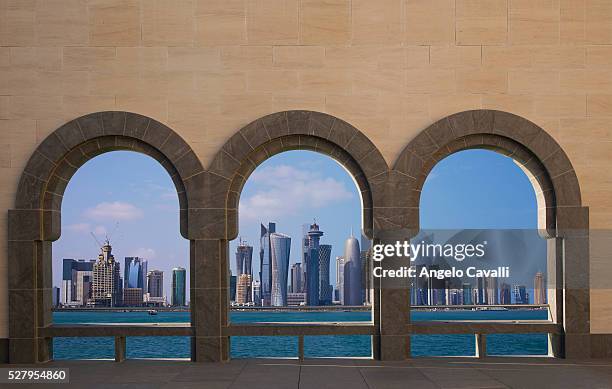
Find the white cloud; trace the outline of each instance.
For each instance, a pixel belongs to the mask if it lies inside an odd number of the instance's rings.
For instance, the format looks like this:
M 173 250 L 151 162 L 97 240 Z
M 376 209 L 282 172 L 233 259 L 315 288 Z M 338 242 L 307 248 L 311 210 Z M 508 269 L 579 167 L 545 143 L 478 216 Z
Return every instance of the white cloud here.
M 131 254 L 128 256 L 131 256 L 143 258 L 149 260 L 154 259 L 156 256 L 156 252 L 154 249 L 141 247 L 134 250 L 132 250 Z
M 319 172 L 286 165 L 280 165 L 255 171 L 249 179 L 253 181 L 259 189 L 252 196 L 240 198 L 240 217 L 250 220 L 270 220 L 285 216 L 295 215 L 305 209 L 322 208 L 352 198 L 352 194 L 343 183 L 330 177 L 322 177 Z
M 97 205 L 96 206 L 85 211 L 85 216 L 94 220 L 106 220 L 110 221 L 123 220 L 134 220 L 143 217 L 143 211 L 134 205 L 129 203 L 116 201 L 114 202 L 104 202 Z
M 86 223 L 77 223 L 73 224 L 66 226 L 66 229 L 71 231 L 78 232 L 89 232 L 90 230 L 90 224 Z

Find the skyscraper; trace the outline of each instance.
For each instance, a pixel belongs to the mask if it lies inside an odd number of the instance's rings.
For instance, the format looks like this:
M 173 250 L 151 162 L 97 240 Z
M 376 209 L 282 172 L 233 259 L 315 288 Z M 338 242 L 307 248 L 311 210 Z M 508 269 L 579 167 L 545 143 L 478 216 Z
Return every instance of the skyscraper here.
M 235 256 L 236 258 L 236 271 L 237 276 L 244 274 L 252 275 L 252 261 L 253 247 L 249 245 L 241 239 L 237 247 Z
M 271 292 L 271 297 L 270 301 L 272 306 L 287 306 L 287 291 L 288 273 L 291 242 L 291 237 L 280 233 L 270 233 L 271 266 L 272 273 L 271 282 L 272 280 Z
M 345 259 L 344 272 L 344 305 L 363 305 L 362 280 L 362 269 L 360 252 L 358 240 L 352 235 L 345 241 L 344 261 Z
M 251 286 L 252 278 L 251 274 L 247 274 L 243 273 L 238 277 L 235 302 L 239 304 L 245 304 L 250 302 L 252 298 L 251 293 Z
M 513 285 L 513 294 L 514 304 L 527 304 L 529 303 L 529 299 L 525 285 Z
M 463 299 L 463 304 L 466 305 L 472 305 L 473 303 L 473 298 L 472 300 L 473 295 L 473 291 L 472 284 L 468 283 L 463 283 L 462 285 Z
M 306 305 L 313 306 L 319 305 L 320 270 L 319 261 L 319 252 L 320 238 L 324 233 L 318 229 L 319 227 L 316 222 L 311 225 L 307 234 L 308 238 L 308 247 L 306 261 L 307 268 L 306 269 Z
M 106 307 L 114 307 L 122 304 L 122 293 L 120 273 L 120 264 L 116 262 L 112 253 L 112 247 L 108 239 L 100 250 L 102 251 L 93 267 L 93 276 L 92 297 L 94 305 Z
M 148 271 L 147 270 L 147 261 L 142 258 L 136 257 L 124 257 L 124 288 L 141 288 L 143 294 L 147 292 L 147 284 L 146 279 Z
M 302 289 L 302 278 L 303 272 L 302 268 L 301 263 L 294 263 L 291 267 L 291 293 L 301 293 Z
M 371 244 L 371 240 L 366 236 L 362 232 L 360 242 L 360 252 L 362 267 L 362 283 L 363 287 L 364 301 L 367 305 L 371 305 L 372 291 L 373 286 L 372 283 L 371 270 L 372 272 Z
M 344 305 L 344 257 L 340 256 L 336 256 L 336 281 L 337 299 L 341 305 Z
M 506 283 L 502 283 L 500 287 L 500 304 L 504 305 L 508 305 L 512 304 L 511 295 L 511 290 L 510 285 Z
M 172 268 L 172 283 L 171 304 L 174 306 L 186 306 L 186 271 L 183 267 Z
M 489 305 L 494 305 L 499 304 L 498 289 L 498 281 L 497 277 L 485 277 L 485 285 L 486 303 Z
M 163 286 L 163 271 L 157 270 L 150 270 L 147 275 L 147 289 L 150 297 L 164 297 Z
M 275 233 L 276 229 L 276 224 L 272 222 L 269 222 L 267 227 L 261 224 L 260 235 L 260 273 L 259 275 L 261 287 L 261 295 L 262 305 L 270 305 L 270 297 L 272 285 L 272 277 L 270 239 L 270 234 Z
M 330 261 L 332 246 L 325 244 L 321 244 L 319 248 L 319 305 L 331 305 L 332 299 L 332 287 L 330 283 Z
M 63 267 L 61 289 L 59 302 L 63 305 L 70 306 L 83 306 L 88 304 L 92 294 L 92 290 L 93 266 L 96 260 L 87 261 L 83 260 L 63 259 Z
M 254 280 L 252 283 L 252 300 L 255 304 L 256 305 L 261 305 L 261 284 L 259 280 Z
M 544 277 L 542 272 L 537 272 L 534 278 L 534 304 L 546 304 L 546 289 L 544 283 Z

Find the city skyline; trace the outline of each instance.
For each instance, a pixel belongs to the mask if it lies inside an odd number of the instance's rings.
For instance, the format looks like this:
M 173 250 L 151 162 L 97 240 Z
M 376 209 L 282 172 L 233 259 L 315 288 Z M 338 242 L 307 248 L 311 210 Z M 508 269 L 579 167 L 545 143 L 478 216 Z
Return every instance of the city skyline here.
M 93 253 L 90 229 L 100 234 L 114 230 L 115 218 L 121 220 L 113 241 L 114 249 L 121 257 L 138 256 L 147 259 L 150 267 L 162 270 L 169 275 L 174 266 L 182 266 L 188 269 L 188 242 L 178 235 L 178 212 L 171 209 L 173 205 L 178 208 L 175 190 L 166 172 L 153 160 L 148 157 L 128 152 L 113 152 L 95 158 L 80 169 L 70 183 L 65 195 L 61 239 L 54 243 L 54 285 L 61 285 L 61 258 L 89 259 L 96 256 L 82 253 Z M 439 163 L 430 174 L 423 190 L 421 209 L 422 227 L 445 228 L 457 226 L 459 219 L 465 227 L 485 227 L 534 228 L 537 221 L 535 195 L 527 178 L 511 159 L 487 151 L 470 151 L 452 155 Z M 312 201 L 313 209 L 299 208 L 297 213 L 278 215 L 268 220 L 295 221 L 285 224 L 284 232 L 293 237 L 300 236 L 301 223 L 316 219 L 325 226 L 326 242 L 332 245 L 331 259 L 343 255 L 343 240 L 351 229 L 360 230 L 360 198 L 352 178 L 341 166 L 330 158 L 310 152 L 287 152 L 269 159 L 259 166 L 246 183 L 241 195 L 240 236 L 252 245 L 256 243 L 253 232 L 258 230 L 259 222 L 253 215 L 253 207 L 266 207 L 261 202 L 269 189 L 272 200 L 277 198 L 276 185 L 270 190 L 270 181 L 274 179 L 283 185 L 290 185 L 291 180 L 297 172 L 297 187 L 304 189 L 304 183 L 315 182 L 320 189 L 320 182 L 329 182 L 332 188 L 341 188 L 342 196 L 338 197 L 322 194 Z M 490 194 L 486 195 L 477 189 L 486 181 L 493 181 L 494 187 L 506 204 L 503 208 L 493 206 Z M 289 267 L 301 261 L 300 239 L 295 238 L 292 243 Z M 127 163 L 139 165 L 144 173 L 138 177 L 124 173 L 120 166 Z M 164 294 L 170 296 L 170 277 L 164 277 Z M 335 286 L 336 274 L 335 266 L 330 266 L 330 284 Z M 443 198 L 450 186 L 454 188 L 452 201 Z M 259 260 L 252 263 L 252 274 L 259 274 Z M 138 207 L 125 205 L 135 197 L 141 201 Z M 155 217 L 151 219 L 145 205 L 151 205 Z M 230 252 L 235 252 L 237 240 L 230 242 Z M 479 205 L 488 209 L 488 214 L 478 211 Z M 107 192 L 99 191 L 97 187 L 109 188 Z M 230 266 L 234 275 L 236 265 L 232 262 Z M 113 170 L 112 178 L 104 173 Z M 478 165 L 478 174 L 473 172 Z M 123 190 L 112 190 L 115 186 Z

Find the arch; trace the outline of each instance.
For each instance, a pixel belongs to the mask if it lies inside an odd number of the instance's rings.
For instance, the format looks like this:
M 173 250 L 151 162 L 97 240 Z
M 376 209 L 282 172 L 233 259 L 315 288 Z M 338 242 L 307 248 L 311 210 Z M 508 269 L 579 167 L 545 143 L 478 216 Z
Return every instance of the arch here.
M 345 121 L 325 113 L 296 110 L 279 112 L 265 116 L 252 122 L 241 129 L 231 137 L 213 159 L 208 169 L 206 188 L 210 188 L 206 197 L 211 208 L 226 211 L 224 228 L 213 232 L 209 237 L 231 240 L 236 238 L 238 231 L 238 206 L 241 189 L 249 176 L 258 165 L 271 156 L 288 150 L 308 150 L 318 152 L 334 158 L 346 168 L 354 178 L 362 196 L 364 233 L 372 238 L 374 223 L 374 210 L 381 196 L 379 192 L 388 172 L 388 167 L 382 155 L 373 143 L 360 131 Z
M 551 320 L 562 325 L 564 332 L 561 337 L 551 336 L 552 353 L 559 356 L 576 357 L 588 357 L 590 353 L 590 343 L 588 335 L 590 330 L 588 207 L 583 207 L 578 179 L 569 158 L 557 142 L 544 130 L 529 120 L 507 112 L 492 110 L 471 110 L 457 113 L 441 119 L 418 134 L 403 150 L 394 165 L 392 174 L 410 190 L 407 195 L 394 198 L 393 206 L 412 210 L 412 217 L 408 219 L 397 219 L 397 233 L 410 238 L 419 228 L 419 206 L 421 190 L 428 174 L 437 162 L 460 150 L 480 148 L 496 151 L 511 157 L 527 174 L 535 188 L 539 211 L 538 224 L 545 238 L 549 238 L 549 251 L 548 255 L 551 310 Z
M 72 120 L 51 133 L 36 149 L 25 167 L 18 186 L 14 209 L 9 210 L 8 227 L 9 250 L 8 255 L 9 279 L 9 356 L 11 363 L 28 363 L 46 361 L 51 357 L 51 340 L 39 337 L 39 329 L 51 325 L 51 242 L 59 238 L 61 231 L 61 205 L 64 192 L 71 177 L 85 162 L 103 153 L 116 150 L 129 150 L 146 154 L 154 158 L 167 170 L 175 185 L 179 197 L 181 234 L 188 239 L 193 239 L 190 233 L 188 220 L 189 210 L 198 200 L 195 181 L 200 179 L 204 170 L 194 151 L 178 134 L 165 125 L 145 116 L 128 112 L 109 111 L 89 114 Z

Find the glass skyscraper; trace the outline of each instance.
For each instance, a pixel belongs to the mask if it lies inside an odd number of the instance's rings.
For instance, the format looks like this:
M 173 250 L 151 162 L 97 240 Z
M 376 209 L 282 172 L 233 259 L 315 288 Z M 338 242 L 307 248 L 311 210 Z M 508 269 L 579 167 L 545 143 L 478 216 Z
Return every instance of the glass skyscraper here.
M 272 283 L 271 290 L 271 306 L 287 306 L 287 293 L 288 273 L 290 253 L 291 243 L 291 237 L 284 234 L 276 233 L 270 233 L 270 240 L 271 264 L 272 275 L 271 279 Z
M 262 301 L 262 305 L 270 305 L 270 296 L 272 285 L 271 251 L 270 248 L 270 234 L 275 233 L 277 224 L 270 222 L 267 227 L 261 224 L 260 239 L 260 273 L 261 293 L 260 297 Z
M 362 281 L 362 269 L 359 242 L 354 236 L 350 236 L 345 242 L 344 261 L 344 304 L 349 305 L 358 306 L 363 304 Z
M 332 246 L 325 244 L 321 244 L 319 247 L 319 305 L 331 305 L 332 299 L 332 293 L 333 289 L 330 283 L 330 262 Z
M 318 306 L 319 304 L 320 271 L 319 256 L 319 246 L 320 238 L 324 233 L 319 230 L 319 226 L 314 222 L 307 233 L 308 237 L 308 248 L 305 252 L 306 258 L 306 305 L 313 306 Z
M 174 306 L 186 306 L 186 271 L 183 267 L 172 268 L 172 283 L 171 304 Z

